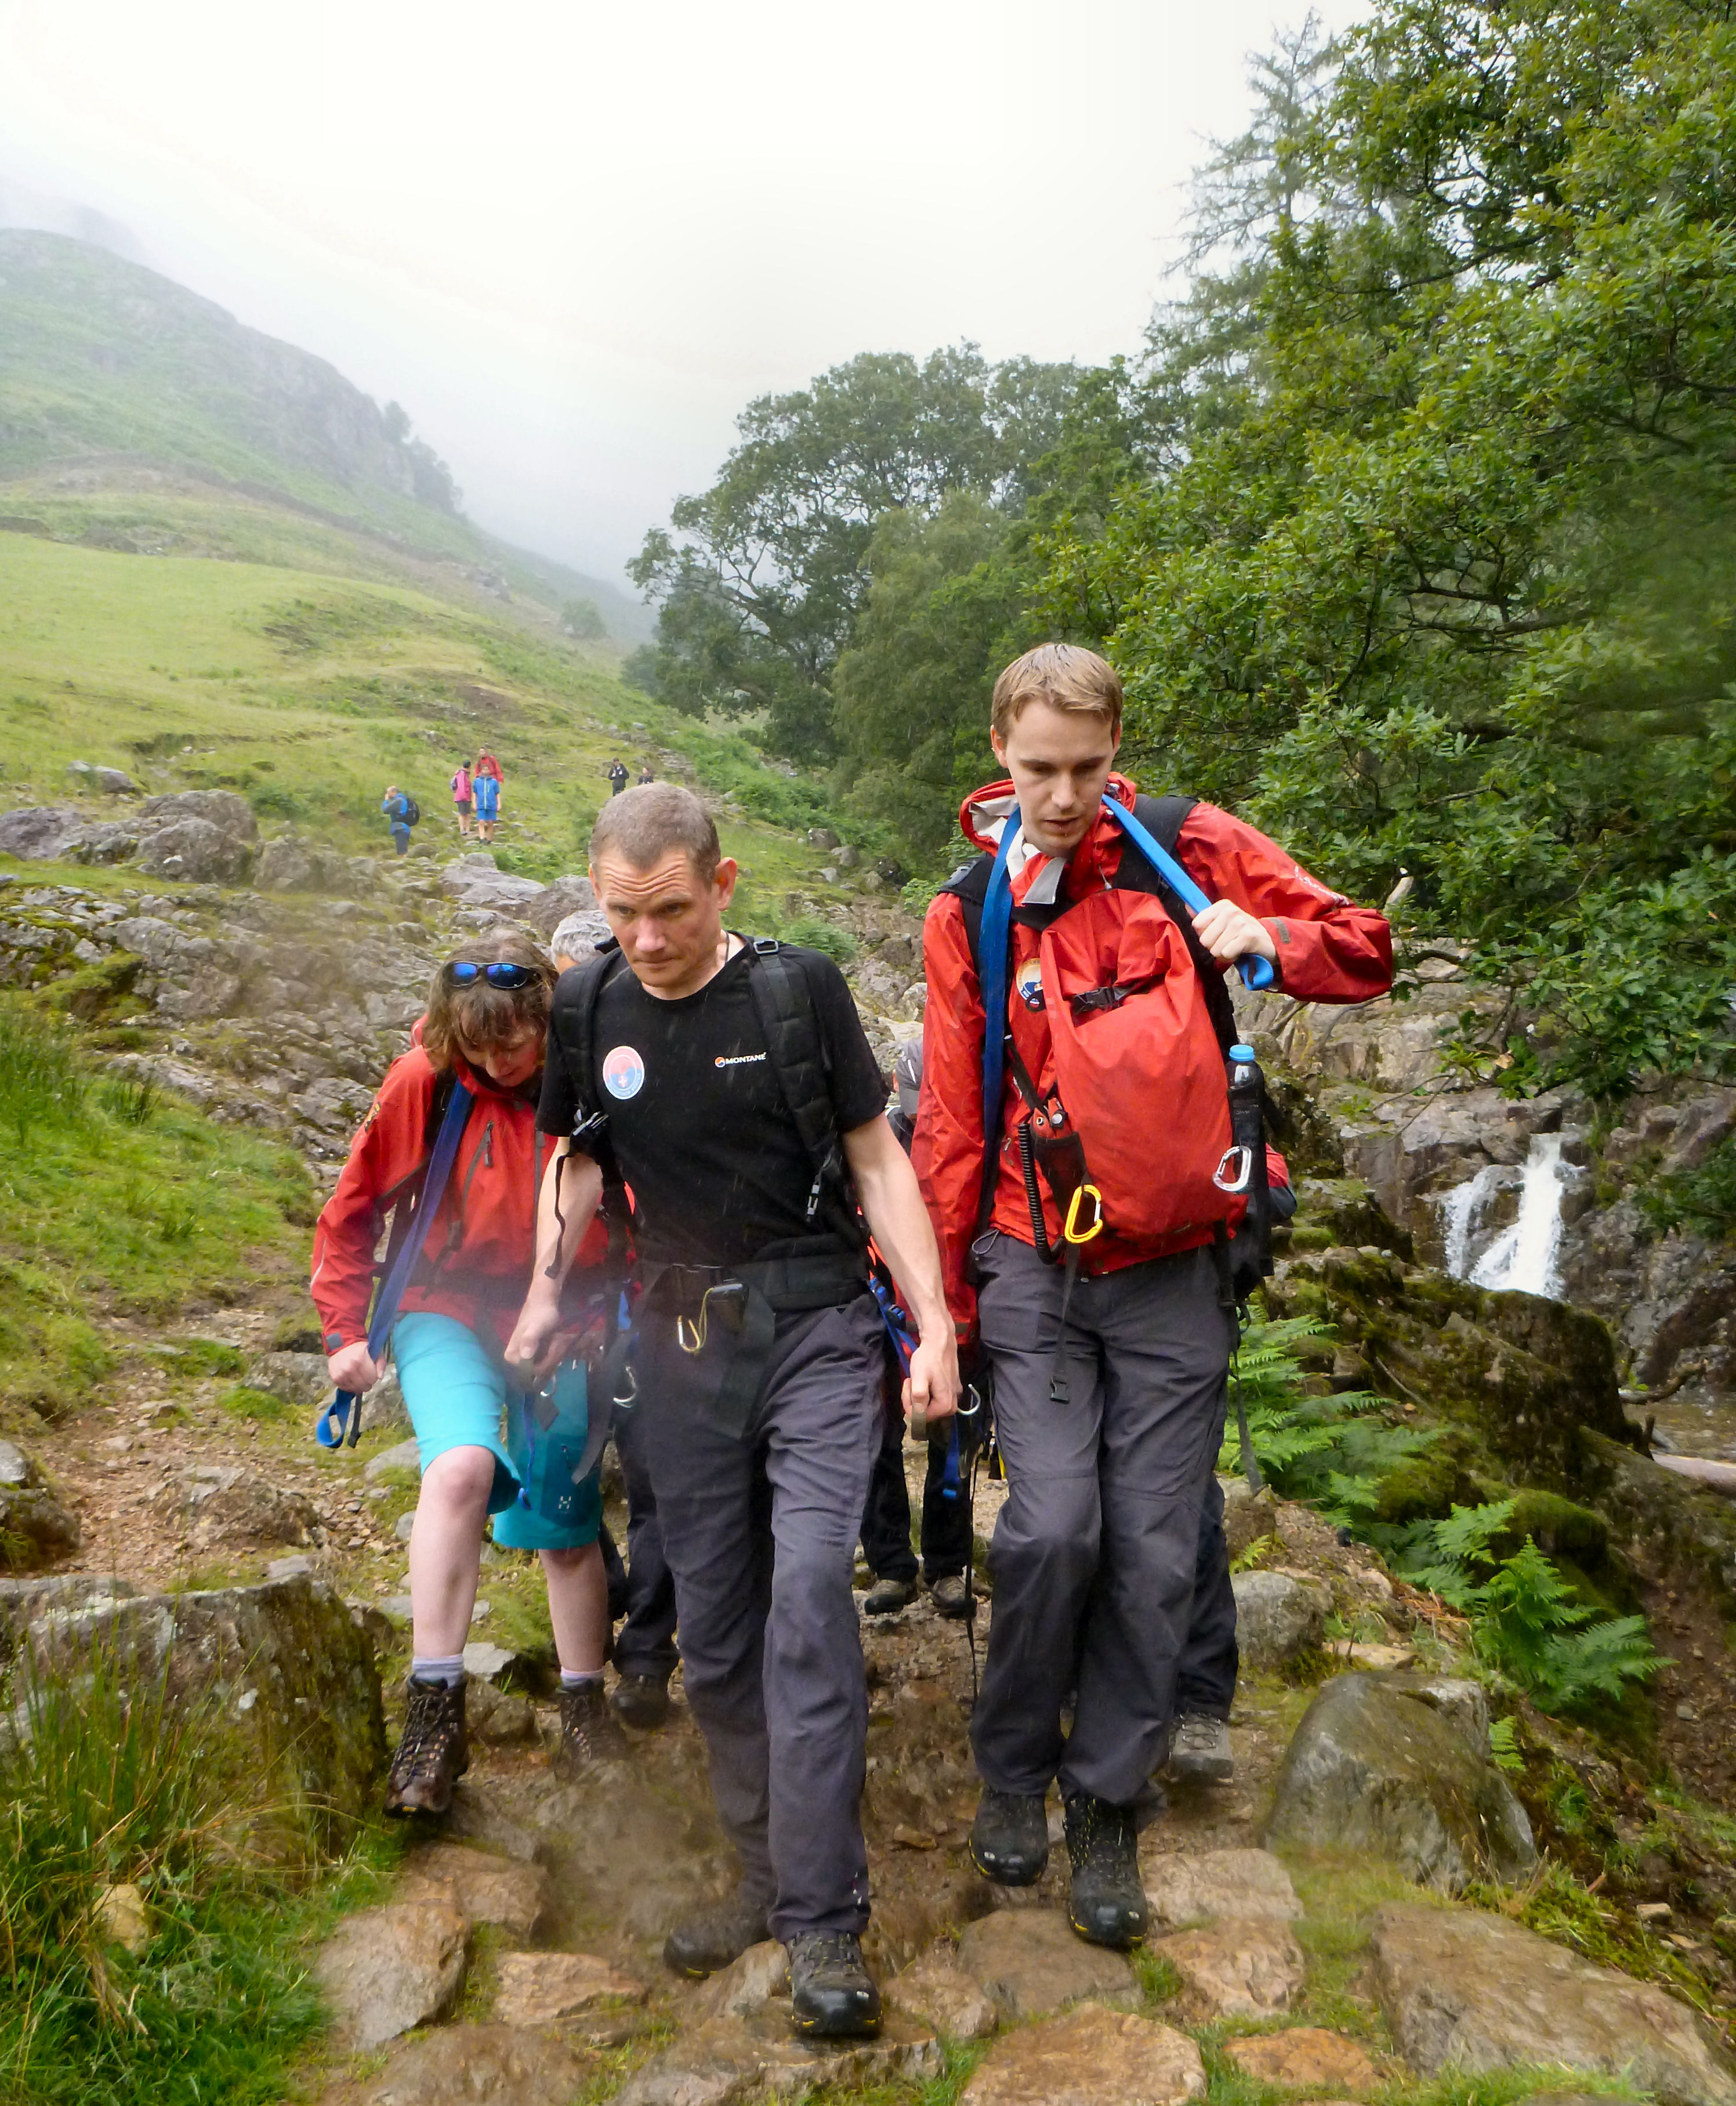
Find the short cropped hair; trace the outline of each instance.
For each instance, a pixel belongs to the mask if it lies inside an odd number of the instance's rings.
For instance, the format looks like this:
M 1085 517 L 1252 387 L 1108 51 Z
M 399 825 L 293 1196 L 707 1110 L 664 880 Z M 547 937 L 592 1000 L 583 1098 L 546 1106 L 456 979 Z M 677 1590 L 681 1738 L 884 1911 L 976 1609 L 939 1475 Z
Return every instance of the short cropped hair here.
M 513 1045 L 530 1030 L 546 1033 L 552 994 L 557 976 L 551 959 L 540 946 L 516 930 L 483 935 L 456 952 L 448 963 L 509 963 L 530 968 L 537 976 L 533 984 L 519 989 L 497 989 L 481 977 L 468 985 L 454 984 L 442 966 L 431 989 L 422 1033 L 422 1048 L 438 1074 L 450 1071 L 454 1054 L 482 1053 Z
M 649 870 L 673 849 L 687 854 L 702 882 L 711 883 L 723 854 L 715 824 L 699 798 L 691 791 L 676 784 L 659 782 L 629 788 L 604 804 L 593 829 L 588 856 L 594 868 L 606 854 L 616 854 L 638 870 Z
M 1113 667 L 1098 654 L 1080 646 L 1051 642 L 1029 651 L 1005 668 L 995 683 L 991 703 L 991 728 L 1003 739 L 1028 705 L 1039 701 L 1058 710 L 1101 716 L 1115 737 L 1120 736 L 1123 705 L 1123 683 Z
M 556 961 L 564 957 L 578 962 L 597 950 L 598 916 L 595 909 L 577 911 L 557 923 L 548 940 L 548 950 Z

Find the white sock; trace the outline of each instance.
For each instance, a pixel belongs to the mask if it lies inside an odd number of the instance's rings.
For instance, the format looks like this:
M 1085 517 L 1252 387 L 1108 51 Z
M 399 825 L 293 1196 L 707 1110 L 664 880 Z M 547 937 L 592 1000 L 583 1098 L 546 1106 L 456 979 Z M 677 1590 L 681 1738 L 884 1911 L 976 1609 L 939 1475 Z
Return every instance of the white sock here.
M 449 1687 L 456 1686 L 465 1678 L 462 1654 L 450 1656 L 414 1656 L 410 1669 L 410 1679 L 426 1683 L 443 1683 Z

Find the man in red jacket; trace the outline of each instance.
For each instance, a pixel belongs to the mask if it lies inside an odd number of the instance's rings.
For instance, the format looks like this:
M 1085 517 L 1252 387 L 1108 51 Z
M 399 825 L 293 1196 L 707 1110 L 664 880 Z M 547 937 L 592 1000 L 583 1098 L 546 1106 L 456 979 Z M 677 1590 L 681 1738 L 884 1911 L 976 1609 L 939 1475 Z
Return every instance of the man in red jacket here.
M 925 924 L 924 1071 L 913 1158 L 939 1238 L 949 1302 L 962 1339 L 977 1336 L 994 1369 L 996 1427 L 1010 1487 L 991 1549 L 995 1611 L 972 1745 L 984 1786 L 971 1842 L 986 1875 L 1010 1886 L 1035 1883 L 1048 1862 L 1044 1795 L 1059 1780 L 1071 1864 L 1070 1921 L 1088 1940 L 1125 1947 L 1147 1927 L 1134 1836 L 1174 1708 L 1176 1665 L 1189 1629 L 1201 1508 L 1221 1440 L 1233 1328 L 1228 1241 L 1242 1220 L 1212 976 L 1251 954 L 1270 961 L 1282 990 L 1300 999 L 1359 1002 L 1390 985 L 1390 936 L 1383 918 L 1331 893 L 1255 829 L 1209 804 L 1194 804 L 1175 834 L 1175 857 L 1213 903 L 1197 916 L 1155 888 L 1150 867 L 1105 804 L 1134 807 L 1134 786 L 1113 772 L 1123 702 L 1118 675 L 1094 652 L 1051 643 L 1008 666 L 993 691 L 991 743 L 1009 777 L 965 800 L 963 830 L 986 853 L 1007 845 L 1012 907 L 1000 1049 L 996 1154 L 986 1167 L 984 1003 L 967 901 L 984 897 L 967 867 L 933 902 Z M 1068 1692 L 1076 1692 L 1071 1732 L 1060 1719 Z

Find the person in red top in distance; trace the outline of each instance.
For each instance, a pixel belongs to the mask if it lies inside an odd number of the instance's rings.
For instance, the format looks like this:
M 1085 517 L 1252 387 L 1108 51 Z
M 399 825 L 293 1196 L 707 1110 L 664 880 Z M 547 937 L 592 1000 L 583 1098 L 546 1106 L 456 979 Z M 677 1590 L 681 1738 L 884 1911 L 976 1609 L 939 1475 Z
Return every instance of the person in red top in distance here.
M 1047 1865 L 1045 1794 L 1059 1781 L 1072 1869 L 1069 1920 L 1088 1940 L 1125 1947 L 1147 1927 L 1134 1840 L 1174 1715 L 1177 1664 L 1189 1631 L 1201 1512 L 1221 1440 L 1234 1327 L 1228 1252 L 1245 1206 L 1222 1182 L 1232 1148 L 1224 1055 L 1205 976 L 1250 955 L 1269 961 L 1282 990 L 1302 1001 L 1363 1001 L 1389 987 L 1392 951 L 1386 922 L 1322 885 L 1269 839 L 1224 810 L 1195 803 L 1175 834 L 1175 857 L 1212 903 L 1197 916 L 1152 889 L 1144 858 L 1104 805 L 1134 806 L 1134 785 L 1114 772 L 1123 701 L 1118 675 L 1094 652 L 1052 643 L 1008 666 L 993 691 L 991 742 L 1008 777 L 966 799 L 963 831 L 987 856 L 1013 826 L 1006 1010 L 987 1025 L 1004 1037 L 998 1154 L 985 1178 L 984 1002 L 961 872 L 931 905 L 925 924 L 924 1063 L 912 1158 L 937 1230 L 950 1306 L 960 1333 L 992 1364 L 997 1430 L 1010 1490 L 990 1551 L 995 1609 L 972 1745 L 984 1787 L 971 1841 L 978 1868 L 1009 1886 L 1035 1883 Z M 1063 1279 L 1067 1216 L 1033 1171 L 1048 1136 L 1077 1134 L 1102 1227 L 1076 1246 L 1076 1279 Z M 1076 1688 L 1073 1726 L 1063 1735 L 1062 1707 Z

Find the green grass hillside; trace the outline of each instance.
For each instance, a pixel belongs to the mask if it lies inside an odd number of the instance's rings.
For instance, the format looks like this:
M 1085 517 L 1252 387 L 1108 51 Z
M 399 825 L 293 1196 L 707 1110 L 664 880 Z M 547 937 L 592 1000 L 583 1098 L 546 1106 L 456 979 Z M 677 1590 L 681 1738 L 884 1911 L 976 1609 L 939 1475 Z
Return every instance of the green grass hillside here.
M 445 469 L 399 410 L 381 408 L 324 361 L 244 326 L 218 307 L 150 271 L 58 235 L 0 231 L 0 513 L 60 535 L 128 549 L 173 548 L 266 561 L 320 550 L 314 567 L 346 570 L 445 563 L 454 580 L 496 591 L 502 581 L 551 617 L 567 599 L 591 598 L 613 635 L 629 643 L 648 633 L 649 616 L 620 588 L 497 542 L 463 518 Z

